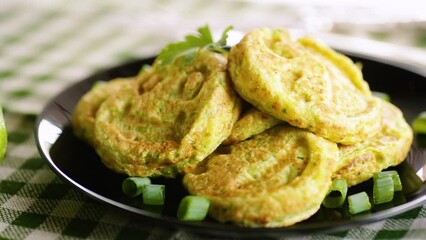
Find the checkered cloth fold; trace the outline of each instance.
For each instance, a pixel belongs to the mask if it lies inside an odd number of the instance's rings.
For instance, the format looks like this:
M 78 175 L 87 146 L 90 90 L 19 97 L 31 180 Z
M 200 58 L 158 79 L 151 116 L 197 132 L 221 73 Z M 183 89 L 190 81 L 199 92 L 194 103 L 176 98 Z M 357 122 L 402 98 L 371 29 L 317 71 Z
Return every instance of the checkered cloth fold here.
M 234 23 L 235 19 L 245 19 L 238 27 L 245 29 L 261 26 L 280 25 L 285 26 L 300 18 L 291 8 L 276 4 L 261 4 L 242 1 L 222 2 L 189 0 L 184 3 L 177 1 L 125 1 L 81 1 L 43 0 L 38 1 L 6 0 L 0 2 L 0 101 L 5 109 L 6 124 L 9 136 L 9 144 L 6 156 L 0 167 L 0 239 L 74 239 L 78 238 L 101 239 L 206 239 L 184 231 L 168 230 L 87 197 L 59 179 L 44 162 L 37 151 L 33 134 L 35 117 L 50 99 L 68 86 L 99 70 L 130 60 L 153 55 L 167 42 L 176 39 L 206 23 L 211 23 L 212 28 L 220 29 Z M 424 239 L 426 235 L 426 206 L 422 206 L 396 217 L 337 233 L 301 236 L 300 239 L 392 239 L 397 238 Z M 405 41 L 411 45 L 426 46 L 426 34 L 419 30 L 417 36 Z M 374 32 L 368 36 L 391 41 L 395 36 L 382 30 Z

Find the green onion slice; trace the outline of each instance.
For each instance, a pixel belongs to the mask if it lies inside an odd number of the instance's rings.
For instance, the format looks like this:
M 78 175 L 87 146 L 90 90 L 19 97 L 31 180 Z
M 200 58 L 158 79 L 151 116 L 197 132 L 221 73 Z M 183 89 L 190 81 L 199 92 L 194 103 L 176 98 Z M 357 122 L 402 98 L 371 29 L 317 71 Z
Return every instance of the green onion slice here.
M 348 196 L 349 211 L 351 214 L 355 214 L 366 211 L 371 209 L 371 204 L 369 200 L 369 198 L 366 192 L 362 192 Z
M 402 184 L 400 178 L 398 174 L 394 174 L 393 176 L 392 174 L 392 178 L 394 186 L 394 191 L 402 191 Z
M 177 216 L 179 219 L 187 221 L 199 221 L 203 220 L 206 216 L 208 212 L 210 204 L 210 201 L 206 198 L 200 196 L 196 196 L 188 195 L 190 196 L 185 196 L 181 201 L 178 207 Z
M 164 204 L 165 194 L 165 185 L 150 184 L 144 186 L 142 192 L 143 199 L 143 203 L 149 205 L 162 205 Z
M 373 199 L 375 204 L 380 204 L 392 201 L 392 200 L 394 196 L 394 184 L 391 175 L 386 175 L 386 174 L 379 177 L 375 177 L 379 174 L 375 174 L 375 176 L 373 179 Z
M 423 112 L 422 112 L 413 120 L 412 124 L 413 130 L 415 133 L 426 134 L 426 111 Z
M 346 198 L 348 188 L 346 180 L 342 179 L 334 179 L 330 188 L 323 202 L 323 205 L 328 208 L 337 208 L 343 205 L 344 202 Z
M 389 102 L 391 102 L 391 99 L 389 94 L 382 92 L 376 91 L 372 91 L 373 96 L 375 96 L 382 99 L 383 100 Z
M 141 194 L 144 186 L 145 186 L 152 183 L 151 182 L 149 178 L 135 177 L 129 177 L 122 181 L 122 192 L 131 197 L 135 197 Z
M 391 176 L 392 180 L 393 180 L 394 190 L 395 191 L 402 191 L 402 185 L 398 172 L 394 170 L 387 170 L 389 171 L 384 171 L 374 174 L 374 177 L 372 178 L 379 178 L 387 176 Z

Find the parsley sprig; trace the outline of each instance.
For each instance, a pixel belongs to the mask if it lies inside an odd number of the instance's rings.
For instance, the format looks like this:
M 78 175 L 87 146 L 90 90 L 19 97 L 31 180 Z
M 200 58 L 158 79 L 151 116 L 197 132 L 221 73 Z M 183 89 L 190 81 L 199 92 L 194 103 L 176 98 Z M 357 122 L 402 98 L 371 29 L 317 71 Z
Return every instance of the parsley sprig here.
M 184 40 L 179 42 L 171 43 L 165 46 L 160 52 L 157 57 L 157 61 L 160 61 L 160 66 L 164 66 L 174 61 L 177 57 L 185 55 L 186 61 L 190 62 L 194 59 L 198 50 L 204 48 L 212 50 L 221 53 L 228 52 L 225 50 L 226 42 L 227 44 L 228 32 L 234 27 L 229 26 L 223 31 L 221 37 L 218 41 L 214 42 L 212 34 L 208 25 L 198 28 L 196 35 L 186 35 Z

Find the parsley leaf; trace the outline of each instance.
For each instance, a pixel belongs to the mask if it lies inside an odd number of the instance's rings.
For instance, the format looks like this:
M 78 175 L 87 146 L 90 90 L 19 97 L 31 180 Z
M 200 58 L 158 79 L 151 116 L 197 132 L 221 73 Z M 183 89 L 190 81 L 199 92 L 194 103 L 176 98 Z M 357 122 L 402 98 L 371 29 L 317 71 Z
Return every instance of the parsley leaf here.
M 221 46 L 225 46 L 227 42 L 228 34 L 229 31 L 233 29 L 233 26 L 228 26 L 222 33 L 222 35 L 218 42 L 216 43 Z
M 186 62 L 192 61 L 195 57 L 196 51 L 202 48 L 205 48 L 222 53 L 227 51 L 223 48 L 226 46 L 226 41 L 228 36 L 228 32 L 234 27 L 231 26 L 227 27 L 223 32 L 218 42 L 214 42 L 212 34 L 208 25 L 198 28 L 196 35 L 186 35 L 184 40 L 179 42 L 167 44 L 160 52 L 157 57 L 157 61 L 160 61 L 160 66 L 166 65 L 172 62 L 173 60 L 182 55 L 187 55 Z

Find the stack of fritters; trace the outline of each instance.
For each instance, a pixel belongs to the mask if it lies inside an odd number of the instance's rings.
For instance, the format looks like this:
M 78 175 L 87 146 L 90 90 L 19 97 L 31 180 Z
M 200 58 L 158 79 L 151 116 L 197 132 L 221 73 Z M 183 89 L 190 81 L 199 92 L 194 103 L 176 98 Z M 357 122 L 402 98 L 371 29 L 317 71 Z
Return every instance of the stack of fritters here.
M 405 159 L 412 142 L 412 132 L 398 108 L 373 96 L 358 66 L 349 59 L 316 40 L 306 37 L 293 41 L 285 30 L 264 28 L 251 31 L 236 45 L 232 47 L 228 56 L 203 49 L 197 52 L 195 59 L 189 62 L 185 56 L 178 58 L 171 64 L 163 66 L 157 62 L 134 78 L 114 80 L 94 88 L 83 97 L 75 110 L 72 121 L 76 134 L 94 147 L 106 166 L 118 172 L 133 176 L 155 176 L 174 177 L 179 174 L 184 175 L 183 182 L 189 193 L 206 197 L 211 201 L 210 216 L 222 222 L 232 222 L 240 225 L 254 227 L 273 227 L 288 226 L 308 218 L 318 210 L 334 178 L 346 179 L 350 186 L 365 181 L 375 173 L 399 163 Z

